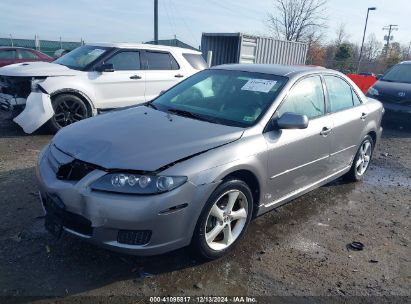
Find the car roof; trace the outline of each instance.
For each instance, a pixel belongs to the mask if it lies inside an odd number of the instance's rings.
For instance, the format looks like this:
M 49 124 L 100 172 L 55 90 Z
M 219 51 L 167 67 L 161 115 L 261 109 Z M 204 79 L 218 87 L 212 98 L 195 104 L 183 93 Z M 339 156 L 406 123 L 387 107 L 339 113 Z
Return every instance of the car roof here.
M 201 54 L 201 52 L 189 49 L 177 47 L 168 46 L 160 45 L 146 44 L 124 43 L 87 43 L 86 45 L 94 46 L 109 47 L 127 49 L 127 48 L 132 49 L 146 49 L 150 50 L 171 51 L 175 51 L 181 53 L 186 53 Z
M 411 61 L 403 61 L 398 64 L 411 64 Z
M 334 72 L 336 71 L 329 70 L 319 66 L 294 65 L 270 64 L 227 64 L 223 65 L 215 66 L 211 69 L 239 70 L 237 71 L 255 72 L 260 73 L 271 74 L 281 76 L 294 76 L 298 74 L 306 74 L 310 72 L 327 71 Z
M 5 49 L 9 50 L 18 49 L 28 50 L 37 51 L 37 50 L 27 47 L 22 47 L 6 46 L 0 46 L 0 50 L 5 50 Z

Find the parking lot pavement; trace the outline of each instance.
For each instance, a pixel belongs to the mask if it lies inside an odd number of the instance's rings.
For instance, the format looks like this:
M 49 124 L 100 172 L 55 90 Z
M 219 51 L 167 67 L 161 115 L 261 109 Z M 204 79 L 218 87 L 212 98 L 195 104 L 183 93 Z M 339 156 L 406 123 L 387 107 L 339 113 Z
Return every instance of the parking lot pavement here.
M 328 295 L 411 295 L 410 203 L 411 199 L 411 130 L 388 129 L 384 131 L 383 138 L 375 152 L 370 170 L 362 183 L 346 183 L 341 180 L 329 184 L 253 221 L 244 240 L 232 254 L 217 261 L 202 263 L 185 248 L 165 255 L 146 258 L 122 255 L 98 248 L 68 236 L 56 241 L 43 228 L 42 210 L 37 195 L 34 168 L 38 152 L 52 137 L 46 134 L 26 135 L 10 121 L 0 117 L 0 295 L 48 296 L 97 295 Z M 363 251 L 349 251 L 345 245 L 357 240 L 365 245 Z

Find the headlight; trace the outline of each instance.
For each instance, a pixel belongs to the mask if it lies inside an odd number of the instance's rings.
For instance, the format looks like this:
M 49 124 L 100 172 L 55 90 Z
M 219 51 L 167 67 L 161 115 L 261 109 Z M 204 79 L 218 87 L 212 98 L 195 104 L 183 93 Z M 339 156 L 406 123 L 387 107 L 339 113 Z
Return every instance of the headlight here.
M 42 91 L 40 90 L 38 85 L 43 82 L 44 82 L 45 78 L 35 78 L 33 77 L 31 81 L 31 91 L 34 92 L 38 92 Z
M 170 191 L 182 185 L 187 181 L 187 177 L 183 176 L 168 176 L 146 175 L 141 175 L 125 173 L 110 173 L 103 176 L 90 185 L 91 189 L 95 190 L 128 194 L 155 194 Z
M 367 92 L 369 95 L 377 96 L 379 95 L 379 91 L 373 87 L 370 87 Z

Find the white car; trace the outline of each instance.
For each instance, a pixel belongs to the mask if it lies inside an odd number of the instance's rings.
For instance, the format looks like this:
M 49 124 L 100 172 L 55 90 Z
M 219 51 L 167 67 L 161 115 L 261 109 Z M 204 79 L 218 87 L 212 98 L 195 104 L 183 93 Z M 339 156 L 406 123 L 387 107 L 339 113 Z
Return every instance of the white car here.
M 158 45 L 114 43 L 112 44 L 94 44 L 81 46 L 51 63 L 41 62 L 23 63 L 15 64 L 0 68 L 0 108 L 19 114 L 13 120 L 21 126 L 26 133 L 31 133 L 46 123 L 54 133 L 65 126 L 107 110 L 144 103 L 151 100 L 165 90 L 207 66 L 199 51 Z

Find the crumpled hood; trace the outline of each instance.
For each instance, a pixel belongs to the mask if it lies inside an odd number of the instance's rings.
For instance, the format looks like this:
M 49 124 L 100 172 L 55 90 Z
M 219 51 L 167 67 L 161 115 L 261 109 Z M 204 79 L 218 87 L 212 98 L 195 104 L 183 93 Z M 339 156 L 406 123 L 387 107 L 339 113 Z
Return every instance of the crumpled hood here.
M 0 68 L 0 75 L 5 76 L 33 77 L 63 76 L 70 76 L 77 75 L 82 72 L 75 70 L 71 69 L 65 66 L 53 63 L 47 62 L 29 62 L 25 63 L 19 63 L 5 66 Z
M 53 140 L 54 145 L 59 149 L 77 159 L 109 169 L 122 169 L 148 171 L 155 171 L 166 165 L 204 151 L 238 140 L 242 135 L 244 129 L 210 123 L 166 113 L 142 106 L 130 109 L 117 111 L 81 121 L 65 128 L 58 132 Z

